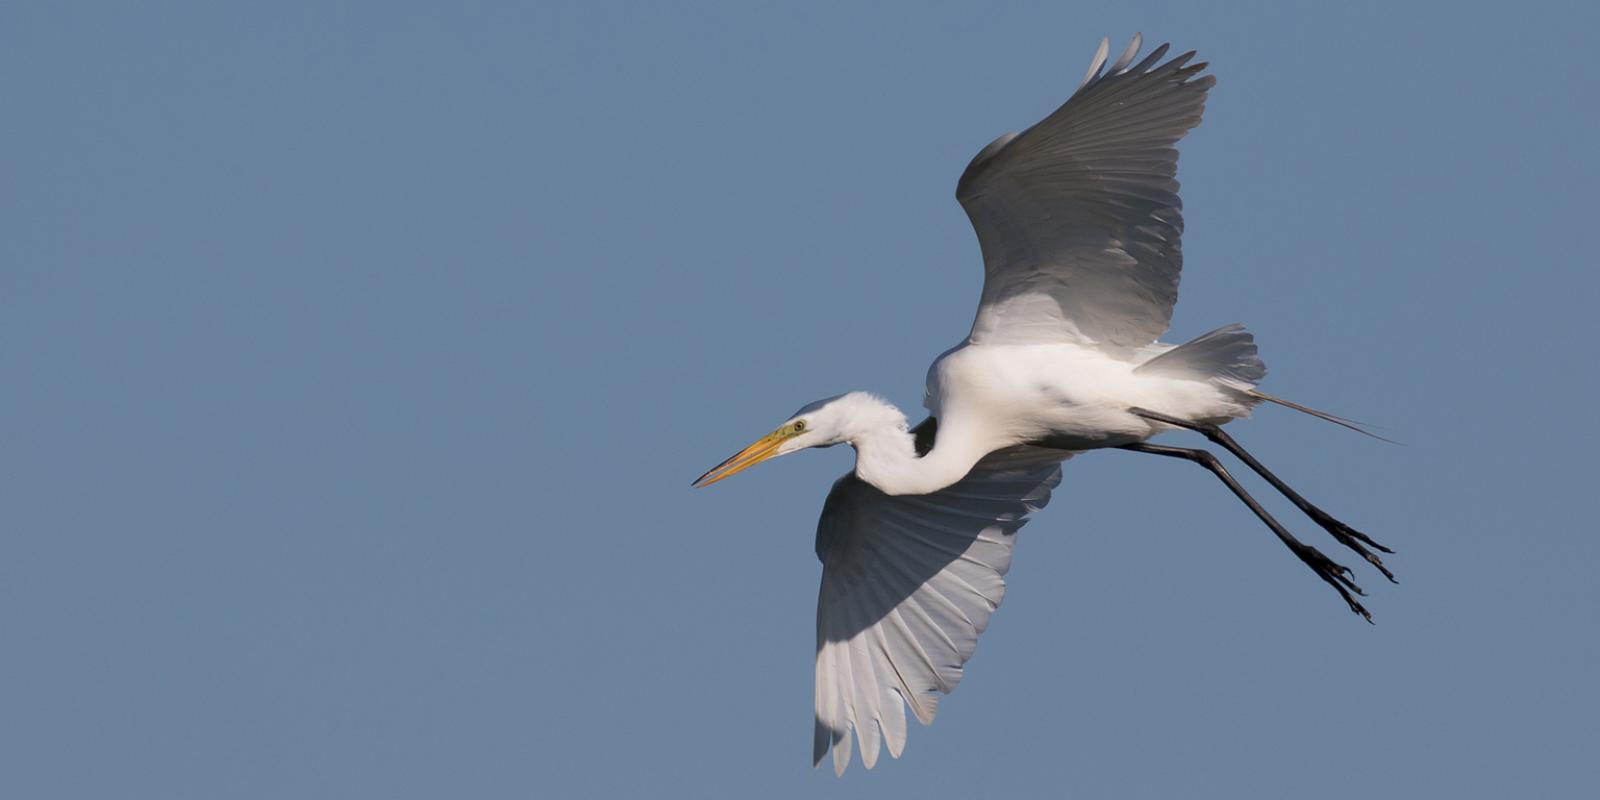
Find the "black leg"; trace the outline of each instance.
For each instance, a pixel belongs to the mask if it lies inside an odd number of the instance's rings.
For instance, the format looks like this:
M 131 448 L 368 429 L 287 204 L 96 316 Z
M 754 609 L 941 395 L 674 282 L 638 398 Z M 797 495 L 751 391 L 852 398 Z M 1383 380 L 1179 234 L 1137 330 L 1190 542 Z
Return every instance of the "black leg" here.
M 1120 446 L 1119 449 L 1185 459 L 1199 464 L 1211 471 L 1271 529 L 1290 550 L 1324 580 L 1335 588 L 1353 611 L 1371 622 L 1371 616 L 1352 594 L 1364 595 L 1363 591 L 1354 583 L 1349 569 L 1333 561 L 1316 549 L 1301 542 L 1265 510 L 1233 477 L 1213 454 L 1205 450 L 1170 447 L 1141 443 Z
M 1236 456 L 1342 544 L 1358 553 L 1392 582 L 1398 583 L 1394 576 L 1377 555 L 1367 548 L 1368 545 L 1386 554 L 1394 552 L 1306 500 L 1261 464 L 1217 425 L 1200 424 L 1142 409 L 1131 409 L 1134 414 L 1156 421 L 1198 432 Z

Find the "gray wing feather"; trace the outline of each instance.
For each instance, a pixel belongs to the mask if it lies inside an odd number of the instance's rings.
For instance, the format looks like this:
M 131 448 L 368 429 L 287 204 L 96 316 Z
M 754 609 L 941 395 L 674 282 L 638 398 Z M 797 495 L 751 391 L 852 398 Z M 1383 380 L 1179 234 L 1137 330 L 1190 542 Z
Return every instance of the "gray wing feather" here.
M 933 721 L 941 696 L 954 690 L 988 620 L 1003 598 L 1015 534 L 1029 514 L 1043 507 L 1060 477 L 1059 463 L 1071 453 L 1023 446 L 999 451 L 986 458 L 963 480 L 942 491 L 922 496 L 887 496 L 849 473 L 836 482 L 826 501 L 818 527 L 817 552 L 824 568 L 818 603 L 814 759 L 818 765 L 831 747 L 836 771 L 843 774 L 858 741 L 863 762 L 871 769 L 883 746 L 896 758 L 903 752 L 906 735 L 905 706 L 925 725 Z
M 1182 266 L 1181 237 L 1183 225 L 1176 173 L 1178 141 L 1199 122 L 1213 77 L 1198 75 L 1207 64 L 1188 65 L 1192 52 L 1158 64 L 1169 48 L 1165 44 L 1129 68 L 1141 42 L 1138 36 L 1107 71 L 1107 47 L 1103 41 L 1083 85 L 1055 112 L 1021 134 L 1002 136 L 979 153 L 958 181 L 957 195 L 977 233 L 985 264 L 985 285 L 970 339 L 976 343 L 1080 342 L 1111 349 L 1137 348 L 1155 341 L 1169 326 Z

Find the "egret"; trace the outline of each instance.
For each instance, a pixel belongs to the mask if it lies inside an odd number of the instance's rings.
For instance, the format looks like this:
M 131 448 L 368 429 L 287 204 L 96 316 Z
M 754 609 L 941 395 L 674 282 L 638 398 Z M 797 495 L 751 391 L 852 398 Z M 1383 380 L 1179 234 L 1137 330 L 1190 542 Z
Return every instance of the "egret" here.
M 809 448 L 848 443 L 856 452 L 855 468 L 832 485 L 817 526 L 816 553 L 824 566 L 818 603 L 814 764 L 832 748 L 835 770 L 842 775 L 858 740 L 863 762 L 870 770 L 884 745 L 897 758 L 906 740 L 905 706 L 924 724 L 932 723 L 942 696 L 955 690 L 978 637 L 1002 599 L 1015 536 L 1029 514 L 1042 509 L 1061 476 L 1061 462 L 1082 451 L 1112 448 L 1192 461 L 1213 473 L 1305 564 L 1337 591 L 1352 611 L 1370 621 L 1351 570 L 1294 537 L 1239 484 L 1213 452 L 1148 443 L 1157 434 L 1183 429 L 1199 433 L 1244 463 L 1337 540 L 1393 581 L 1378 552 L 1393 552 L 1306 500 L 1257 461 L 1221 428 L 1267 401 L 1361 430 L 1347 420 L 1269 395 L 1256 388 L 1266 373 L 1251 334 L 1239 325 L 1224 326 L 1179 345 L 1158 342 L 1171 320 L 1182 265 L 1176 143 L 1199 122 L 1213 79 L 1190 51 L 1163 62 L 1167 44 L 1135 63 L 1142 40 L 1138 35 L 1108 68 L 1108 41 L 1102 40 L 1081 85 L 1061 107 L 1022 133 L 1003 135 L 977 153 L 958 180 L 956 194 L 978 236 L 986 279 L 968 338 L 933 361 L 925 381 L 928 418 L 912 428 L 901 411 L 876 395 L 855 391 L 806 405 L 765 436 L 704 474 L 693 485 L 707 486 L 771 458 Z

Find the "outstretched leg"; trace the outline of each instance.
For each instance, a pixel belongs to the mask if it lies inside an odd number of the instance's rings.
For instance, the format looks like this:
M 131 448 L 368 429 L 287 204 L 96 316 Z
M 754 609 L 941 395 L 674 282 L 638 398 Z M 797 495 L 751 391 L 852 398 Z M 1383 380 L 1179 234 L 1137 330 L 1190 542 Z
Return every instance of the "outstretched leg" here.
M 1262 477 L 1297 507 L 1342 544 L 1358 553 L 1392 582 L 1398 583 L 1394 576 L 1377 555 L 1367 548 L 1367 544 L 1384 554 L 1394 552 L 1309 502 L 1269 471 L 1217 425 L 1197 423 L 1135 407 L 1131 412 L 1151 420 L 1197 432 L 1229 451 Z
M 1197 463 L 1211 471 L 1271 529 L 1289 549 L 1323 579 L 1336 589 L 1354 612 L 1362 616 L 1370 623 L 1371 616 L 1352 594 L 1364 595 L 1363 591 L 1354 583 L 1350 569 L 1333 561 L 1316 549 L 1299 541 L 1246 492 L 1213 454 L 1204 450 L 1161 446 L 1144 443 L 1121 445 L 1119 449 L 1184 459 Z

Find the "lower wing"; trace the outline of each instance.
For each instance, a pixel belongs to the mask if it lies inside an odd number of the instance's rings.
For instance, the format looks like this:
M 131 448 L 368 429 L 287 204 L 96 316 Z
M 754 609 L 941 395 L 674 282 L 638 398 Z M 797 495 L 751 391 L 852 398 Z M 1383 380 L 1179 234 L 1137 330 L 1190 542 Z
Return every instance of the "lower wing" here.
M 988 620 L 1001 601 L 1015 535 L 1030 514 L 1042 508 L 1060 479 L 1060 464 L 1071 452 L 1019 445 L 989 455 L 958 483 L 929 495 L 888 496 L 850 473 L 836 482 L 825 503 L 818 528 L 817 553 L 824 567 L 818 605 L 814 762 L 819 764 L 831 746 L 836 773 L 842 774 L 851 758 L 853 734 L 859 737 L 863 763 L 874 767 L 882 741 L 897 758 L 905 745 L 907 704 L 924 725 L 932 722 L 942 695 L 954 690 Z

